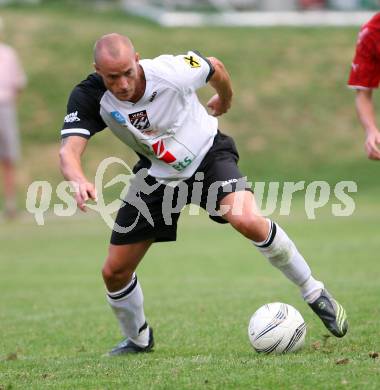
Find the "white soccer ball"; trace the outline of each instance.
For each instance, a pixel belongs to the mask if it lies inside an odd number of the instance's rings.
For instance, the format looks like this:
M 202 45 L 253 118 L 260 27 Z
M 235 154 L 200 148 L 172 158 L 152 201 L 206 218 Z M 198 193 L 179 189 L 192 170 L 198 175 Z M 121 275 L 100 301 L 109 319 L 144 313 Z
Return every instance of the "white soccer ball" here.
M 254 349 L 260 353 L 284 353 L 296 351 L 303 346 L 306 333 L 306 325 L 302 316 L 295 308 L 290 305 L 283 303 L 276 302 L 266 304 L 259 308 L 251 317 L 248 328 L 248 333 L 249 339 Z

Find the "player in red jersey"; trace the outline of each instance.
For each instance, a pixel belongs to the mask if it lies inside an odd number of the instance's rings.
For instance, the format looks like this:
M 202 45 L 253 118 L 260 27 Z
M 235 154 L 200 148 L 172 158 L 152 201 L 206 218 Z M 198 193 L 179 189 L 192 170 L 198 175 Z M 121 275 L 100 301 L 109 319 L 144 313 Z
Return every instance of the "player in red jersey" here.
M 355 56 L 353 60 L 348 85 L 349 87 L 356 90 L 356 107 L 359 119 L 366 133 L 365 148 L 369 159 L 376 160 L 380 160 L 380 132 L 376 122 L 372 92 L 374 88 L 378 88 L 380 83 L 380 12 L 374 15 L 367 23 L 363 25 L 359 33 L 357 43 Z

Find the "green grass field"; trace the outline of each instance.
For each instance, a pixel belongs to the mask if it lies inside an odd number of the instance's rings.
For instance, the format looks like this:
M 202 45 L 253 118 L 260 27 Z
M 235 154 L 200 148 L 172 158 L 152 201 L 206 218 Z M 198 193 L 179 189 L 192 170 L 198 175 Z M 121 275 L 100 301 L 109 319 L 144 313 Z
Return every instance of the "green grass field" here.
M 370 358 L 369 353 L 380 349 L 378 328 L 380 312 L 378 302 L 380 292 L 378 258 L 378 206 L 375 215 L 358 201 L 356 214 L 349 218 L 333 218 L 325 215 L 309 223 L 302 214 L 302 208 L 298 205 L 294 216 L 280 220 L 310 262 L 316 276 L 321 278 L 346 307 L 350 322 L 350 331 L 344 339 L 326 338 L 327 331 L 299 296 L 299 292 L 262 258 L 249 243 L 227 226 L 216 226 L 204 216 L 183 216 L 179 228 L 178 243 L 156 244 L 144 260 L 138 272 L 144 291 L 146 314 L 155 331 L 156 341 L 155 352 L 148 355 L 110 359 L 101 356 L 120 339 L 119 329 L 105 300 L 100 270 L 106 251 L 109 232 L 99 218 L 48 219 L 45 227 L 37 227 L 30 221 L 1 227 L 0 299 L 0 389 L 109 389 L 113 388 L 160 389 L 306 389 L 378 389 L 380 385 L 380 359 Z M 284 356 L 264 356 L 256 354 L 248 342 L 247 326 L 250 315 L 261 305 L 272 301 L 284 301 L 298 308 L 307 322 L 308 330 L 305 348 L 298 353 Z
M 380 352 L 379 319 L 380 315 L 379 218 L 379 164 L 367 161 L 363 151 L 363 136 L 355 115 L 353 93 L 345 88 L 357 28 L 318 29 L 266 28 L 164 29 L 147 22 L 115 12 L 99 12 L 77 9 L 72 1 L 69 7 L 60 6 L 0 8 L 0 14 L 6 22 L 8 41 L 18 49 L 29 76 L 29 86 L 22 97 L 20 115 L 24 155 L 19 171 L 20 207 L 24 205 L 28 185 L 35 180 L 49 180 L 55 186 L 61 179 L 58 167 L 59 132 L 68 95 L 74 84 L 91 72 L 91 50 L 95 39 L 107 32 L 116 31 L 130 35 L 143 57 L 152 57 L 162 53 L 180 53 L 193 48 L 222 59 L 230 71 L 235 88 L 234 105 L 229 114 L 221 118 L 221 128 L 235 137 L 241 156 L 241 168 L 253 180 L 307 181 L 326 180 L 332 185 L 341 180 L 357 181 L 356 209 L 352 217 L 331 217 L 331 202 L 318 212 L 316 220 L 307 220 L 301 195 L 297 195 L 290 216 L 278 218 L 310 263 L 316 277 L 321 278 L 346 308 L 350 323 L 350 333 L 342 340 L 325 337 L 327 331 L 302 300 L 297 290 L 263 259 L 249 243 L 227 226 L 214 225 L 204 216 L 196 217 L 182 216 L 178 243 L 154 245 L 137 272 L 144 290 L 146 314 L 155 331 L 156 345 L 154 354 L 110 360 L 101 356 L 120 340 L 119 330 L 105 299 L 100 271 L 107 249 L 109 230 L 97 215 L 69 218 L 47 217 L 46 225 L 39 228 L 29 215 L 7 225 L 0 219 L 0 390 L 21 389 L 353 389 L 380 389 L 380 358 L 370 358 L 370 352 Z M 247 327 L 250 316 L 260 305 L 272 301 L 282 301 L 294 305 L 303 315 L 309 327 L 304 349 L 297 354 L 280 356 L 262 356 L 255 353 L 248 342 Z M 111 155 L 125 158 L 130 164 L 135 158 L 122 144 L 104 132 L 91 141 L 84 160 L 85 169 L 91 179 L 100 160 Z M 200 91 L 203 102 L 211 95 L 210 89 Z

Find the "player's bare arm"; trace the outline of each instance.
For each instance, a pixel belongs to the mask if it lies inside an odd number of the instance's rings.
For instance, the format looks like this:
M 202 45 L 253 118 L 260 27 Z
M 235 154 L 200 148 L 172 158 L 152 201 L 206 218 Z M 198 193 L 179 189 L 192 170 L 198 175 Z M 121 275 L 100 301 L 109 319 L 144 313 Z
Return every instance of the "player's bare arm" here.
M 231 104 L 233 93 L 231 81 L 230 77 L 227 71 L 222 62 L 214 57 L 208 57 L 208 59 L 214 67 L 215 71 L 210 80 L 209 83 L 215 90 L 218 93 L 212 97 L 208 102 L 207 105 L 211 110 L 211 115 L 215 116 L 219 116 L 227 112 L 231 106 Z
M 86 147 L 88 140 L 79 136 L 70 136 L 62 140 L 60 151 L 60 165 L 61 171 L 66 180 L 74 182 L 76 186 L 75 191 L 75 196 L 78 206 L 82 211 L 86 211 L 85 202 L 89 200 L 89 199 L 96 200 L 96 191 L 94 185 L 88 181 L 83 172 L 81 164 L 81 157 Z
M 356 99 L 356 107 L 359 119 L 365 131 L 366 135 L 365 147 L 367 154 L 368 158 L 374 160 L 380 160 L 380 132 L 376 125 L 374 106 L 372 98 L 372 89 L 357 90 Z

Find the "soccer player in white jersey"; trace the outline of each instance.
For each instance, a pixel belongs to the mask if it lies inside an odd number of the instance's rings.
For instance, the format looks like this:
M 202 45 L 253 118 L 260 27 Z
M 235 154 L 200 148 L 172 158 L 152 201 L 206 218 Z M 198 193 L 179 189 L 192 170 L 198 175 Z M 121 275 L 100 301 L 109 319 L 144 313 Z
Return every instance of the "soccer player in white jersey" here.
M 233 139 L 219 132 L 217 117 L 227 112 L 230 107 L 233 94 L 229 75 L 221 61 L 213 57 L 205 58 L 200 53 L 191 51 L 183 55 L 165 55 L 152 59 L 140 59 L 128 37 L 113 33 L 103 36 L 96 42 L 94 50 L 94 64 L 96 72 L 76 86 L 70 96 L 62 132 L 62 145 L 60 150 L 61 170 L 66 179 L 77 183 L 76 200 L 80 209 L 85 210 L 87 201 L 96 199 L 95 187 L 86 177 L 81 166 L 81 157 L 91 136 L 107 127 L 123 142 L 133 149 L 140 158 L 133 171 L 141 178 L 131 186 L 118 213 L 102 273 L 107 292 L 107 299 L 118 320 L 125 339 L 110 351 L 110 355 L 117 355 L 152 351 L 154 343 L 152 328 L 147 324 L 143 307 L 143 293 L 134 271 L 151 245 L 156 242 L 175 241 L 179 212 L 172 213 L 169 224 L 164 214 L 164 195 L 171 191 L 174 204 L 180 197 L 179 185 L 185 183 L 191 195 L 202 184 L 200 197 L 187 197 L 185 203 L 195 203 L 207 210 L 215 222 L 228 223 L 252 242 L 255 247 L 299 289 L 303 297 L 331 333 L 341 338 L 347 333 L 348 325 L 344 309 L 326 290 L 322 282 L 314 279 L 307 263 L 287 234 L 274 222 L 261 216 L 255 205 L 254 197 L 237 165 L 239 157 Z M 195 91 L 208 83 L 216 92 L 207 104 L 210 114 L 199 102 Z M 215 196 L 214 208 L 208 200 L 213 191 Z M 239 213 L 233 206 L 239 201 Z M 132 226 L 131 230 L 122 228 Z

